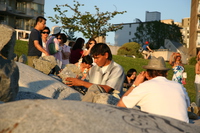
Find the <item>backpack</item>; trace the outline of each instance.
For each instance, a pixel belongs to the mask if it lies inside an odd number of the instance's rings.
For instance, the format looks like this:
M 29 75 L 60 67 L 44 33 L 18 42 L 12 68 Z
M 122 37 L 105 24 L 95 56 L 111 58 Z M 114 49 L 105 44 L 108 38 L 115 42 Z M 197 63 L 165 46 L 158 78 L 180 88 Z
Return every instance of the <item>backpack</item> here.
M 57 50 L 55 44 L 53 40 L 55 38 L 53 38 L 49 44 L 48 46 L 49 54 L 52 55 L 53 55 L 59 51 Z

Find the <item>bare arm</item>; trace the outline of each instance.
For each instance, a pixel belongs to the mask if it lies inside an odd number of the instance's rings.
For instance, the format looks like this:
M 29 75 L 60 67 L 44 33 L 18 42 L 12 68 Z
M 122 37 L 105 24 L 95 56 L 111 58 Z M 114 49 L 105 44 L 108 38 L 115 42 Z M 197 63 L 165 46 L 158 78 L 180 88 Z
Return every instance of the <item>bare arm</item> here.
M 195 66 L 195 72 L 196 74 L 200 74 L 200 68 L 199 64 L 200 66 L 200 61 L 198 61 Z
M 39 43 L 38 40 L 34 40 L 34 45 L 36 48 L 47 56 L 50 54 L 43 48 L 42 47 Z
M 154 52 L 153 51 L 148 45 L 147 48 L 150 52 Z
M 174 53 L 172 53 L 170 57 L 169 63 L 172 67 L 173 65 L 173 59 Z
M 145 71 L 144 71 L 140 73 L 137 77 L 134 83 L 134 85 L 138 86 L 140 83 L 144 82 L 144 80 L 146 76 L 145 77 L 146 73 Z M 121 97 L 117 105 L 117 106 L 122 107 L 126 107 L 122 100 L 123 97 L 129 95 L 135 87 L 131 86 L 122 97 L 122 99 Z
M 68 77 L 67 79 L 66 77 L 66 81 L 69 81 L 65 83 L 69 86 L 83 86 L 87 88 L 88 88 L 93 85 L 93 84 L 82 80 L 77 78 L 72 78 Z M 98 85 L 100 86 L 108 93 L 111 89 L 112 91 L 112 88 L 106 85 Z

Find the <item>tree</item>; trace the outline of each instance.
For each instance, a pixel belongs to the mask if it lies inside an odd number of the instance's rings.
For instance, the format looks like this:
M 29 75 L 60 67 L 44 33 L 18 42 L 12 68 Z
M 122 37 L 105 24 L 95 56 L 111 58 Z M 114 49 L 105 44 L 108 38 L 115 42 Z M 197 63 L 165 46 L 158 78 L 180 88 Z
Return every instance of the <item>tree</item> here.
M 53 17 L 49 16 L 48 18 L 53 22 L 57 23 L 61 22 L 62 24 L 62 28 L 64 29 L 68 29 L 70 33 L 71 32 L 81 32 L 85 38 L 95 38 L 101 36 L 105 36 L 107 32 L 114 31 L 115 31 L 122 28 L 122 25 L 112 25 L 111 23 L 107 22 L 116 16 L 116 15 L 125 13 L 126 11 L 119 12 L 117 11 L 111 12 L 105 11 L 107 12 L 100 12 L 99 8 L 96 6 L 94 6 L 96 11 L 96 14 L 90 14 L 92 13 L 85 11 L 87 12 L 81 13 L 78 9 L 82 6 L 84 6 L 84 4 L 80 4 L 78 1 L 74 0 L 75 5 L 74 3 L 73 7 L 67 4 L 63 5 L 56 5 L 56 7 L 54 9 L 55 12 L 58 12 L 59 15 L 56 14 L 55 17 Z M 65 14 L 69 11 L 67 10 L 61 10 L 61 7 L 66 7 L 75 13 L 70 18 L 69 16 Z
M 139 28 L 138 26 L 135 34 L 135 38 L 134 36 L 133 41 L 137 42 L 138 43 L 142 44 L 146 41 L 149 41 L 150 43 L 150 47 L 153 49 L 157 49 L 161 47 L 159 46 L 164 46 L 164 40 L 167 39 L 182 43 L 183 43 L 182 34 L 180 30 L 180 27 L 175 24 L 172 21 L 172 24 L 166 24 L 159 21 L 154 21 L 152 22 L 140 23 Z

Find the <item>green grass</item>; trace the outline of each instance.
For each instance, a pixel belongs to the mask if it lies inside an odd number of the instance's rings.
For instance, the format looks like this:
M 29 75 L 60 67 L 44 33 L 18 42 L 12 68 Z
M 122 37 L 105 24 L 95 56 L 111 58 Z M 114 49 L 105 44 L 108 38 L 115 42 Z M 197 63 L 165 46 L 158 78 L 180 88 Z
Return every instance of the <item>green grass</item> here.
M 125 72 L 125 73 L 131 68 L 132 68 L 136 69 L 138 73 L 142 71 L 144 71 L 145 70 L 141 67 L 148 64 L 148 60 L 143 59 L 139 58 L 124 57 L 124 56 L 117 55 L 113 55 L 113 60 L 119 64 L 124 68 Z M 194 72 L 195 66 L 193 65 L 184 65 L 185 69 L 186 73 L 187 71 L 187 76 L 185 88 L 186 88 L 191 101 L 191 102 L 195 102 L 195 97 L 196 91 L 194 86 L 195 70 Z M 173 74 L 173 70 L 171 69 L 168 71 L 168 75 L 167 77 L 170 81 L 172 78 Z M 172 67 L 170 66 L 168 62 L 166 62 L 167 67 L 170 68 Z
M 117 55 L 113 55 L 113 60 L 119 64 L 124 68 L 125 72 L 127 72 L 130 68 L 134 68 L 139 72 L 143 71 L 145 70 L 141 67 L 148 64 L 148 60 L 143 59 L 139 58 L 137 58 L 125 57 Z M 196 93 L 194 85 L 195 71 L 194 72 L 195 66 L 193 65 L 184 65 L 186 73 L 187 71 L 187 76 L 185 88 L 186 88 L 191 101 L 192 102 L 196 101 L 195 100 L 195 95 Z M 15 50 L 15 54 L 19 55 L 18 56 L 18 57 L 23 54 L 27 55 L 28 49 L 28 42 L 18 40 L 16 41 Z M 173 72 L 172 69 L 168 71 L 168 77 L 167 77 L 170 81 L 172 78 Z M 166 63 L 167 67 L 170 68 L 172 67 L 168 64 L 170 63 Z

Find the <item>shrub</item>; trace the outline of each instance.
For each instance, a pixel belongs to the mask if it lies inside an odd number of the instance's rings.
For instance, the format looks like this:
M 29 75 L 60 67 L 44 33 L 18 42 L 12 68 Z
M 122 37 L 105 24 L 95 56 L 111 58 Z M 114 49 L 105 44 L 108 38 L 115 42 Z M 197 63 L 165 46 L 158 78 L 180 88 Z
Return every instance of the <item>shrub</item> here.
M 119 49 L 118 48 L 117 55 L 133 55 L 137 57 L 137 58 L 141 58 L 142 56 L 140 52 L 139 53 L 140 44 L 139 44 L 135 42 L 131 42 L 123 44 Z
M 189 65 L 195 65 L 197 61 L 196 62 L 196 57 L 193 57 L 189 59 Z

